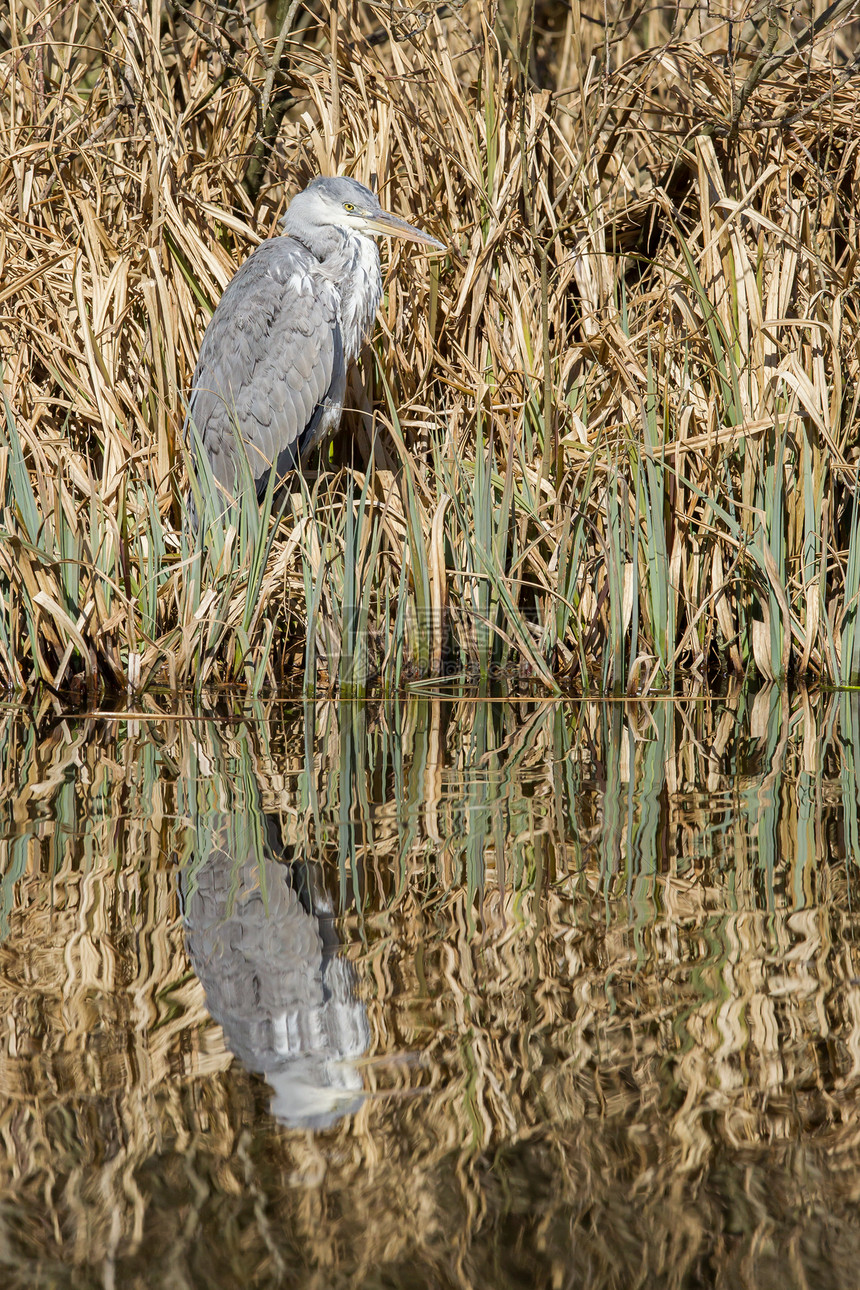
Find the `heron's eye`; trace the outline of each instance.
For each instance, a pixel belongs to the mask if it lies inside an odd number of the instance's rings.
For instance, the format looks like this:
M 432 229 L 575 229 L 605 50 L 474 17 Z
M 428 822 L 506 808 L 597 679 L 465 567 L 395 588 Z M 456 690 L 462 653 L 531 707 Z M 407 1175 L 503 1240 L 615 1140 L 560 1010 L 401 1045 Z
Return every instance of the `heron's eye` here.
M 349 202 L 344 202 L 344 208 L 347 212 L 351 212 L 355 210 L 354 204 Z

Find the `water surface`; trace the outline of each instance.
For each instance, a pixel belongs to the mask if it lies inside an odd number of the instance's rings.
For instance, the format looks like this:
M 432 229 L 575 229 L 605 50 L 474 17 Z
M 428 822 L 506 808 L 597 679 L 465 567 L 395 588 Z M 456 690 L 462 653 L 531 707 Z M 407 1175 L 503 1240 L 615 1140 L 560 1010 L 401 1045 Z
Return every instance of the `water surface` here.
M 0 1264 L 2 1284 L 19 1287 L 619 1287 L 860 1286 L 860 966 L 857 947 L 859 710 L 854 697 L 766 692 L 704 699 L 626 703 L 414 699 L 391 705 L 282 704 L 192 712 L 80 717 L 0 712 Z

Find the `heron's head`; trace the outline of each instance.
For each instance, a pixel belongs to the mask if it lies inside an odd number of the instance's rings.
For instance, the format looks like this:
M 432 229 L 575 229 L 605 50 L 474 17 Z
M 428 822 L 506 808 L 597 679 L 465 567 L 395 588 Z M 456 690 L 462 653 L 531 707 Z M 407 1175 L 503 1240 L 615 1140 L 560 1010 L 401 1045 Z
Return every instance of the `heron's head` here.
M 322 176 L 315 179 L 293 199 L 283 220 L 285 232 L 301 238 L 302 232 L 314 232 L 333 227 L 370 235 L 395 236 L 441 250 L 445 249 L 444 244 L 425 232 L 383 209 L 375 195 L 365 186 L 350 178 Z

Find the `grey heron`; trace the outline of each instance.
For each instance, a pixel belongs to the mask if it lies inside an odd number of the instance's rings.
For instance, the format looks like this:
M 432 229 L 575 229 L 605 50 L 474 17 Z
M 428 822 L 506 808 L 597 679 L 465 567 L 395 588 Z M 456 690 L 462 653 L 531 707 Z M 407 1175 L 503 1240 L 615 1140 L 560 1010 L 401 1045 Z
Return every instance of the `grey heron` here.
M 206 784 L 201 793 L 206 802 L 197 835 L 202 849 L 179 875 L 188 954 L 205 993 L 208 1012 L 222 1028 L 227 1045 L 248 1070 L 263 1074 L 273 1091 L 271 1112 L 289 1127 L 326 1128 L 359 1109 L 366 1096 L 359 1062 L 372 1041 L 366 1007 L 356 995 L 357 978 L 354 964 L 345 956 L 335 921 L 335 910 L 319 864 L 299 861 L 285 863 L 277 818 L 263 814 L 256 782 L 252 780 L 246 803 L 227 813 L 209 809 Z
M 383 209 L 375 195 L 361 183 L 345 177 L 318 177 L 293 198 L 282 221 L 283 234 L 264 241 L 241 266 L 227 286 L 205 331 L 193 380 L 185 432 L 192 456 L 205 451 L 217 486 L 232 497 L 242 481 L 238 466 L 243 447 L 259 497 L 263 495 L 271 469 L 281 478 L 338 426 L 343 408 L 348 364 L 358 356 L 382 298 L 382 275 L 375 235 L 399 237 L 444 251 L 445 247 L 436 238 Z

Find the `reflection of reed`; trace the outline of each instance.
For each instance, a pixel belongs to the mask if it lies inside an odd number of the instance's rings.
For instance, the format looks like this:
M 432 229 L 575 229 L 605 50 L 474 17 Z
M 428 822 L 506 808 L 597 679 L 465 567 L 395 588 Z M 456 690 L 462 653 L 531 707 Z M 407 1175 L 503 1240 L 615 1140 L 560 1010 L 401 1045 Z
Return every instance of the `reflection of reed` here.
M 857 862 L 857 708 L 853 702 L 771 693 L 688 704 L 474 705 L 419 703 L 391 709 L 280 709 L 216 728 L 197 723 L 154 724 L 147 740 L 114 726 L 68 726 L 39 742 L 22 716 L 0 724 L 4 939 L 0 945 L 0 1265 L 25 1285 L 35 1256 L 78 1265 L 82 1281 L 109 1266 L 116 1285 L 471 1285 L 848 1286 L 856 1284 L 860 990 L 852 884 Z M 266 1096 L 226 1055 L 184 958 L 169 852 L 181 854 L 207 908 L 221 909 L 224 870 L 202 856 L 237 855 L 236 817 L 278 817 L 276 836 L 254 825 L 262 847 L 229 869 L 238 890 L 298 915 L 298 870 L 271 858 L 282 842 L 318 883 L 301 916 L 332 890 L 367 1022 L 366 1089 L 422 1095 L 375 1097 L 322 1134 L 283 1133 L 264 1115 Z

